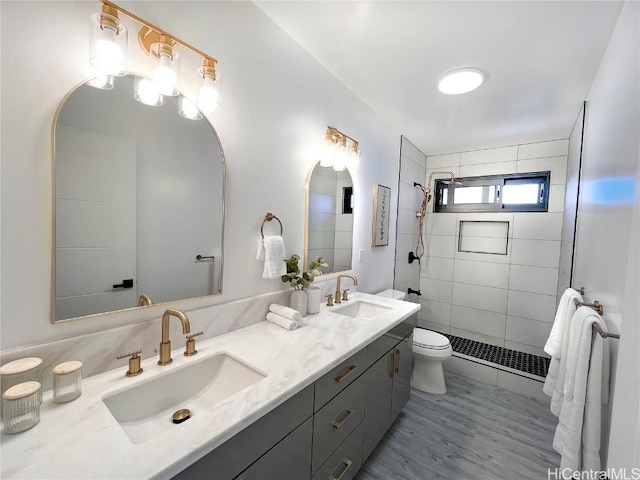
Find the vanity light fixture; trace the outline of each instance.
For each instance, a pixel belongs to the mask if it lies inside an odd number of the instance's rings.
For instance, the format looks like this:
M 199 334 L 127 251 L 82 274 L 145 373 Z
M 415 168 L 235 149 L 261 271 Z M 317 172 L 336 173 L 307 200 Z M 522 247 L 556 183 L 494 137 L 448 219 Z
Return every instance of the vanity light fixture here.
M 92 79 L 87 82 L 92 87 L 105 90 L 112 90 L 114 87 L 114 75 L 102 75 L 96 77 Z
M 343 171 L 348 165 L 355 166 L 359 165 L 360 153 L 359 145 L 357 141 L 336 129 L 328 125 L 325 137 L 325 143 L 319 164 L 323 167 L 332 167 L 336 171 Z
M 452 95 L 466 93 L 476 89 L 484 82 L 485 76 L 484 72 L 478 68 L 468 67 L 453 70 L 446 73 L 440 78 L 438 85 L 438 89 L 443 93 Z
M 127 30 L 118 17 L 118 9 L 111 5 L 104 3 L 102 6 L 102 12 L 90 16 L 92 27 L 91 31 L 90 58 L 90 63 L 97 71 L 99 75 L 109 75 L 122 76 L 128 73 L 126 62 L 127 40 Z
M 138 35 L 138 44 L 152 60 L 152 81 L 137 82 L 134 95 L 137 100 L 148 105 L 162 105 L 162 95 L 173 96 L 178 95 L 178 84 L 180 76 L 180 69 L 179 65 L 180 55 L 176 48 L 178 44 L 203 58 L 203 67 L 197 70 L 198 76 L 202 79 L 198 94 L 197 104 L 200 109 L 212 112 L 220 105 L 220 88 L 218 75 L 215 68 L 217 60 L 198 49 L 108 0 L 100 0 L 102 4 L 102 12 L 90 16 L 93 26 L 91 38 L 91 52 L 90 63 L 97 71 L 97 75 L 105 80 L 94 79 L 89 84 L 97 88 L 109 89 L 113 87 L 113 76 L 127 75 L 126 59 L 127 41 L 127 30 L 118 17 L 119 13 L 142 25 Z M 184 103 L 186 99 L 179 101 L 179 115 L 189 119 L 201 119 L 202 115 L 193 111 L 193 102 Z
M 179 101 L 179 115 L 186 119 L 193 120 L 198 120 L 202 118 L 202 114 L 198 108 L 187 98 L 183 96 L 180 96 Z

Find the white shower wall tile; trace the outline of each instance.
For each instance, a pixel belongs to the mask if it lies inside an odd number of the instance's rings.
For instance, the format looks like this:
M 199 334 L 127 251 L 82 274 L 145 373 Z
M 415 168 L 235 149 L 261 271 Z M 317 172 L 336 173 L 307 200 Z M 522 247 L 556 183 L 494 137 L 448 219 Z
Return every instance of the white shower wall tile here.
M 455 154 L 435 155 L 431 156 L 427 156 L 426 168 L 430 170 L 447 167 L 456 167 L 460 165 L 461 161 L 461 153 L 453 153 Z
M 562 157 L 539 158 L 528 160 L 519 160 L 517 163 L 517 173 L 539 172 L 550 171 L 550 184 L 553 185 L 565 184 L 566 180 L 567 156 L 560 156 Z
M 509 280 L 509 289 L 512 290 L 536 293 L 548 295 L 556 295 L 558 272 L 557 268 L 536 267 L 517 265 L 512 265 Z
M 401 234 L 405 234 L 405 233 L 417 235 L 418 231 L 418 219 L 416 216 L 417 208 L 399 208 L 398 213 L 398 218 L 397 222 L 398 228 L 397 233 Z
M 489 149 L 463 152 L 461 153 L 460 166 L 479 164 L 490 164 L 500 162 L 517 161 L 517 156 L 518 146 L 507 146 L 505 147 L 493 148 Z
M 418 209 L 422 201 L 422 197 L 423 195 L 421 189 L 413 186 L 413 182 L 409 183 L 404 182 L 400 182 L 399 195 L 399 207 L 409 209 Z
M 555 316 L 556 304 L 556 295 L 547 295 L 523 292 L 509 291 L 507 314 L 545 322 L 553 322 Z
M 450 330 L 450 334 L 456 336 L 473 340 L 479 342 L 502 347 L 504 346 L 504 338 L 494 337 L 487 335 L 485 335 L 472 331 L 461 329 L 456 328 L 452 326 Z
M 425 255 L 422 260 L 421 275 L 427 278 L 451 281 L 453 280 L 454 264 L 454 260 L 449 258 L 429 257 Z
M 508 174 L 516 173 L 517 169 L 517 161 L 512 161 L 510 162 L 502 162 L 496 163 L 461 166 L 459 174 L 460 178 L 491 175 Z
M 487 311 L 453 305 L 451 311 L 451 327 L 493 337 L 504 339 L 506 324 L 506 315 Z
M 555 140 L 518 145 L 518 160 L 523 159 L 538 158 L 559 156 L 564 155 L 568 155 L 569 143 L 569 139 L 561 139 Z
M 507 289 L 509 282 L 509 265 L 505 264 L 471 261 L 456 259 L 455 261 L 454 274 L 453 278 L 454 282 L 493 287 Z
M 425 220 L 425 230 L 427 235 L 444 235 L 455 236 L 457 233 L 457 215 L 450 213 L 428 213 Z M 416 223 L 418 220 L 416 217 Z
M 427 156 L 422 152 L 409 141 L 403 137 L 401 141 L 401 156 L 406 158 L 422 166 L 425 169 Z
M 562 183 L 558 185 L 551 185 L 549 189 L 549 195 L 548 212 L 556 213 L 559 212 L 564 212 L 565 204 L 564 200 L 565 192 L 565 187 Z
M 505 340 L 511 341 L 536 347 L 543 348 L 551 330 L 553 324 L 509 315 L 506 321 L 506 335 Z
M 451 303 L 452 289 L 452 282 L 448 281 L 432 279 L 421 277 L 420 280 L 420 289 L 422 294 L 422 298 L 439 302 Z
M 415 252 L 416 242 L 416 235 L 408 234 L 398 234 L 396 244 L 396 258 L 400 261 L 407 261 L 409 251 Z
M 514 219 L 513 238 L 547 240 L 560 240 L 562 231 L 563 213 L 548 213 L 528 212 L 514 213 Z
M 452 301 L 453 305 L 464 306 L 497 313 L 507 313 L 507 295 L 508 291 L 504 289 L 463 284 L 459 283 L 454 283 Z
M 430 330 L 435 331 L 440 333 L 444 333 L 449 334 L 450 332 L 450 326 L 443 325 L 426 320 L 424 320 L 419 317 L 417 322 L 417 326 Z
M 512 265 L 524 265 L 555 268 L 559 265 L 561 242 L 557 241 L 517 239 L 513 239 L 512 244 L 511 261 Z
M 449 328 L 451 324 L 451 313 L 452 307 L 450 302 L 440 302 L 431 300 L 424 298 L 424 291 L 423 295 L 420 299 L 421 309 L 419 312 L 419 319 Z
M 413 186 L 413 182 L 423 184 L 425 178 L 423 178 L 425 169 L 424 165 L 421 165 L 408 158 L 403 155 L 402 162 L 402 167 L 400 170 L 400 180 L 408 185 Z
M 450 258 L 454 258 L 455 254 L 456 240 L 456 236 L 427 235 L 426 237 L 425 254 L 433 257 Z

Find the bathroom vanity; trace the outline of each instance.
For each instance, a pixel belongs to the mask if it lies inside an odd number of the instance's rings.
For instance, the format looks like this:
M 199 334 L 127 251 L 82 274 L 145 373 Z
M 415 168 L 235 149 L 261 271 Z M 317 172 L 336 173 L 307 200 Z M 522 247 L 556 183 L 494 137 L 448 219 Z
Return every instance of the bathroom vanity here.
M 186 357 L 179 348 L 172 351 L 173 364 L 159 367 L 156 356 L 142 361 L 143 373 L 136 377 L 125 377 L 125 367 L 88 378 L 83 382 L 83 393 L 76 401 L 61 405 L 52 404 L 50 391 L 44 394 L 39 425 L 19 435 L 2 435 L 1 478 L 123 478 L 234 479 L 271 478 L 310 479 L 336 477 L 351 478 L 389 427 L 408 399 L 411 368 L 411 334 L 420 305 L 356 292 L 347 303 L 333 307 L 323 306 L 319 314 L 306 317 L 304 327 L 290 332 L 265 321 L 197 343 L 198 355 Z M 184 398 L 185 407 L 193 411 L 190 419 L 174 426 L 162 400 L 166 398 Z M 200 377 L 211 378 L 205 386 Z

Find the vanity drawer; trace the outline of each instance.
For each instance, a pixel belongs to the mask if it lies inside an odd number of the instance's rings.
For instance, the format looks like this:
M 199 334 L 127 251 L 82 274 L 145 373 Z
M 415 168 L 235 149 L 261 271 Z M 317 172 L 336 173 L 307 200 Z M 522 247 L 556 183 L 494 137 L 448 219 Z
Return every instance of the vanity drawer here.
M 386 334 L 381 337 L 377 339 L 373 342 L 367 347 L 367 367 L 369 367 L 375 363 L 384 355 L 398 344 L 399 340 Z
M 318 411 L 330 400 L 363 373 L 367 367 L 367 348 L 364 348 L 326 374 L 315 382 L 315 395 L 314 412 Z
M 338 448 L 320 468 L 316 474 L 312 477 L 312 480 L 351 480 L 361 467 L 362 461 L 363 424 L 361 423 Z
M 313 395 L 314 386 L 310 385 L 302 391 L 259 419 L 236 435 L 175 476 L 172 480 L 230 480 L 234 478 L 245 469 L 312 415 Z
M 313 442 L 312 473 L 319 469 L 336 449 L 361 422 L 364 417 L 364 387 L 363 382 L 358 381 L 349 386 L 314 415 Z

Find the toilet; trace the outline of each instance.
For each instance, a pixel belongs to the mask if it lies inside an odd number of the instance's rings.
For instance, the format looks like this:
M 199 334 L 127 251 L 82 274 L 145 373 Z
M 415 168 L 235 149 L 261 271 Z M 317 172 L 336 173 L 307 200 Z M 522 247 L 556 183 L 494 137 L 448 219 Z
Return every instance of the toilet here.
M 420 391 L 433 394 L 444 394 L 447 392 L 443 373 L 442 362 L 452 356 L 452 348 L 448 339 L 442 334 L 422 328 L 416 327 L 413 332 L 413 350 L 415 362 L 412 377 L 412 387 Z M 390 289 L 379 293 L 378 295 L 400 300 L 406 299 L 406 293 L 399 291 Z

